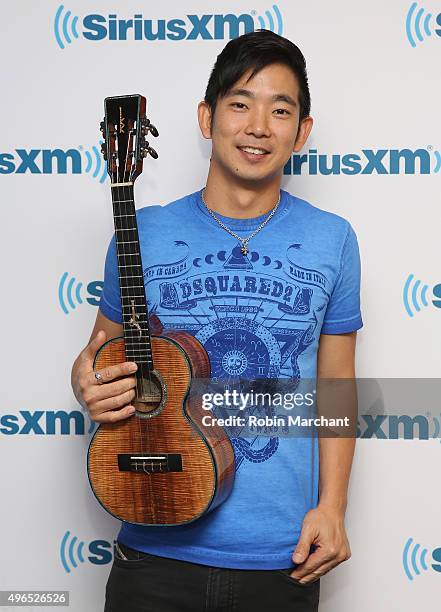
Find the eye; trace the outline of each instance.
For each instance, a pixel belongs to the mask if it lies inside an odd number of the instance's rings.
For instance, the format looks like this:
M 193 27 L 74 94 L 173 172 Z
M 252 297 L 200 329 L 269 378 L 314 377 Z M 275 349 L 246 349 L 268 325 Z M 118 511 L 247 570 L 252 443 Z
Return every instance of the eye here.
M 234 102 L 230 105 L 233 106 L 237 106 L 241 109 L 247 106 L 243 103 L 239 102 Z
M 276 109 L 276 112 L 279 113 L 279 111 L 282 111 L 281 115 L 282 114 L 290 115 L 290 112 L 285 109 L 281 108 L 280 109 Z

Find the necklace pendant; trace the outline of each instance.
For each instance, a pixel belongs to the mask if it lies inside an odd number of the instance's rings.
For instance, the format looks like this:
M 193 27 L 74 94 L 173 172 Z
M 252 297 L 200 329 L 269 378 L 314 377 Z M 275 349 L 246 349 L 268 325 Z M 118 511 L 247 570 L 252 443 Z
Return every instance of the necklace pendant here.
M 246 245 L 247 244 L 243 244 L 241 247 L 241 253 L 246 256 L 248 253 L 248 249 Z

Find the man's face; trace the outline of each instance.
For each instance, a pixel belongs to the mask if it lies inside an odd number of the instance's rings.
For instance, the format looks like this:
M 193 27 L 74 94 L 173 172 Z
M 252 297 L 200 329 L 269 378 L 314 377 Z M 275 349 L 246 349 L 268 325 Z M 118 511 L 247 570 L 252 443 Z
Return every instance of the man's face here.
M 265 67 L 246 83 L 251 70 L 244 74 L 224 97 L 218 99 L 213 122 L 209 108 L 204 102 L 199 104 L 199 120 L 204 137 L 212 139 L 212 161 L 224 174 L 247 181 L 256 182 L 267 182 L 279 177 L 283 168 L 293 151 L 300 150 L 307 138 L 312 127 L 312 118 L 307 118 L 299 125 L 299 87 L 296 77 L 287 66 L 280 64 L 272 64 Z

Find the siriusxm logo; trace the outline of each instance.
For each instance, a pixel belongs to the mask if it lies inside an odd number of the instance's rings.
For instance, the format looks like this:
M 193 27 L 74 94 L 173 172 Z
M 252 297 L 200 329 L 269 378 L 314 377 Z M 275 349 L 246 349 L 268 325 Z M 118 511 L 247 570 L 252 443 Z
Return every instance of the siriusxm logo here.
M 411 581 L 417 576 L 421 575 L 422 571 L 427 571 L 429 568 L 426 558 L 428 553 L 428 549 L 420 546 L 420 544 L 414 542 L 413 538 L 408 538 L 405 544 L 402 555 L 402 562 L 404 571 L 408 579 Z M 431 569 L 437 572 L 441 572 L 441 547 L 433 549 L 431 554 L 433 562 L 429 565 Z
M 85 563 L 84 550 L 86 546 L 85 542 L 80 540 L 75 536 L 71 535 L 70 531 L 66 531 L 61 541 L 60 548 L 60 560 L 63 567 L 67 573 L 71 573 L 72 568 L 77 568 L 79 563 Z M 112 543 L 105 540 L 93 540 L 87 544 L 88 555 L 86 560 L 95 565 L 102 565 L 110 563 L 113 558 Z
M 146 18 L 143 14 L 137 13 L 129 18 L 121 18 L 115 13 L 104 15 L 96 13 L 89 14 L 83 17 L 79 29 L 79 17 L 74 15 L 61 4 L 56 11 L 53 27 L 54 35 L 58 45 L 62 50 L 69 44 L 81 37 L 89 41 L 100 41 L 104 40 L 121 41 L 131 40 L 138 41 L 154 41 L 167 40 L 171 41 L 194 40 L 221 40 L 234 38 L 244 33 L 251 32 L 258 28 L 268 29 L 282 35 L 283 31 L 283 23 L 281 14 L 278 6 L 274 4 L 270 10 L 266 10 L 263 15 L 257 15 L 256 10 L 250 13 L 232 14 L 191 14 L 171 19 L 156 19 Z
M 74 310 L 76 306 L 84 303 L 84 301 L 93 306 L 99 306 L 100 299 L 103 287 L 103 281 L 92 281 L 87 284 L 87 291 L 90 297 L 82 298 L 83 283 L 78 281 L 73 277 L 69 278 L 69 272 L 64 272 L 59 282 L 58 289 L 58 298 L 59 304 L 64 313 L 69 314 L 70 310 Z
M 316 149 L 309 149 L 308 154 L 293 154 L 284 167 L 284 175 L 299 175 L 303 174 L 316 175 L 339 175 L 378 174 L 382 175 L 395 174 L 425 174 L 438 173 L 441 168 L 441 153 L 430 145 L 425 149 L 362 149 L 361 153 L 333 154 L 319 154 Z
M 15 414 L 0 414 L 0 434 L 7 435 L 28 435 L 32 434 L 37 435 L 84 435 L 86 431 L 86 418 L 89 422 L 87 425 L 87 433 L 91 433 L 95 428 L 95 422 L 92 421 L 80 411 L 76 410 L 69 412 L 61 410 L 55 411 L 32 411 L 22 410 Z
M 79 174 L 86 173 L 103 183 L 107 176 L 107 165 L 104 161 L 98 147 L 92 146 L 91 151 L 85 150 L 80 145 L 77 149 L 71 148 L 66 150 L 60 149 L 17 149 L 13 152 L 0 153 L 0 174 L 23 174 L 27 173 L 34 174 Z
M 425 8 L 418 8 L 418 2 L 413 2 L 408 10 L 405 21 L 405 29 L 408 42 L 414 48 L 420 43 L 432 35 L 432 32 L 441 37 L 441 12 L 434 19 L 439 28 L 435 28 L 431 13 L 426 13 Z
M 431 413 L 426 413 L 428 416 L 420 415 L 416 415 L 412 417 L 408 415 L 388 415 L 384 414 L 374 415 L 368 414 L 364 415 L 360 415 L 357 428 L 357 437 L 364 439 L 376 438 L 379 439 L 412 439 L 427 440 L 430 438 L 439 439 L 441 430 L 439 418 L 435 416 L 431 417 Z
M 419 279 L 415 279 L 414 274 L 409 274 L 405 282 L 403 290 L 403 302 L 405 310 L 409 317 L 414 317 L 415 314 L 421 311 L 423 307 L 428 307 L 430 303 L 437 308 L 441 308 L 441 283 L 433 286 L 432 291 L 434 298 L 438 298 L 428 300 L 427 295 L 429 289 L 429 285 L 421 282 Z

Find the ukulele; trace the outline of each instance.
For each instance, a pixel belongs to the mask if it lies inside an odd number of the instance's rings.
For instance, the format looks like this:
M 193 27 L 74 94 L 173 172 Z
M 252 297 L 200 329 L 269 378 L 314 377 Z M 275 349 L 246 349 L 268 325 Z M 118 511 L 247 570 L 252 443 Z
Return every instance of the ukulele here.
M 159 133 L 146 116 L 146 98 L 138 95 L 105 98 L 105 118 L 101 125 L 104 141 L 102 151 L 110 175 L 123 323 L 123 336 L 107 340 L 96 353 L 93 366 L 95 371 L 126 361 L 137 362 L 135 397 L 132 402 L 136 410 L 133 416 L 118 422 L 99 424 L 90 443 L 87 459 L 88 476 L 94 494 L 105 510 L 120 520 L 139 525 L 169 526 L 190 523 L 215 508 L 227 498 L 233 487 L 235 469 L 233 447 L 225 431 L 220 427 L 203 427 L 202 399 L 190 394 L 192 379 L 210 377 L 210 362 L 206 351 L 196 338 L 187 332 L 171 330 L 164 332 L 158 316 L 148 316 L 134 199 L 134 182 L 142 171 L 143 159 L 148 155 L 156 159 L 158 155 L 145 139 L 149 133 L 156 137 Z

